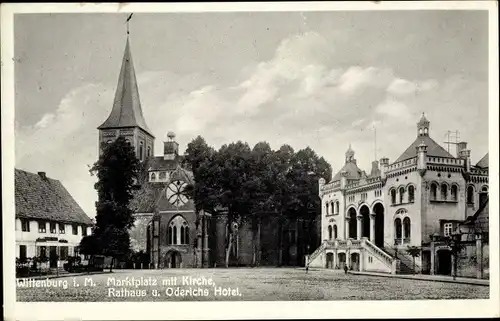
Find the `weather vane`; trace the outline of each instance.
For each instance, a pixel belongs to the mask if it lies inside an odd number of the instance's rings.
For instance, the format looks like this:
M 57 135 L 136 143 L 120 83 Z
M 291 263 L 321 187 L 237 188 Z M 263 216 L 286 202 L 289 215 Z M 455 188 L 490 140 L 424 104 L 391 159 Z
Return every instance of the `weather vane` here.
M 129 35 L 129 21 L 131 20 L 133 13 L 131 13 L 128 17 L 126 21 L 127 27 L 127 35 Z

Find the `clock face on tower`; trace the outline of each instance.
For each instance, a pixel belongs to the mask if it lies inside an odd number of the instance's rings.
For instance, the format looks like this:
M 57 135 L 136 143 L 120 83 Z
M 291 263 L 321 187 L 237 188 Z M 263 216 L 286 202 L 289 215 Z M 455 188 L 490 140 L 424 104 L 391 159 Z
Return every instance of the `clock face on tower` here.
M 173 205 L 179 207 L 185 205 L 188 201 L 188 199 L 184 193 L 184 191 L 187 185 L 188 184 L 184 182 L 179 180 L 177 180 L 170 183 L 167 189 L 166 195 L 169 202 Z

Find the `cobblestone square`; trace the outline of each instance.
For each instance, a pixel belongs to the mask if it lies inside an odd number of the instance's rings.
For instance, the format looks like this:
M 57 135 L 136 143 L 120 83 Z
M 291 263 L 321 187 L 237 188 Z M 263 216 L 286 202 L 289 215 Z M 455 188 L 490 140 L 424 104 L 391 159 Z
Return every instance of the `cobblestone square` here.
M 257 301 L 312 300 L 405 300 L 428 299 L 489 299 L 489 286 L 482 286 L 359 275 L 346 274 L 333 270 L 311 270 L 306 274 L 303 269 L 291 268 L 240 268 L 238 269 L 176 269 L 154 270 L 119 270 L 109 273 L 52 279 L 52 286 L 38 287 L 17 287 L 17 300 L 25 302 L 45 301 L 70 302 L 173 301 Z

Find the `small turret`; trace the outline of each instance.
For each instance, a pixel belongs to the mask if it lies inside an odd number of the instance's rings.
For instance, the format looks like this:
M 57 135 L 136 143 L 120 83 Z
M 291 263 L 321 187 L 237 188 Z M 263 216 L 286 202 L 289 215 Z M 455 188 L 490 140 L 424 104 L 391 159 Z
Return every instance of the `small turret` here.
M 386 174 L 387 168 L 389 165 L 389 159 L 386 157 L 384 157 L 380 159 L 380 174 L 382 178 L 385 178 Z
M 168 141 L 164 142 L 164 159 L 167 160 L 174 160 L 178 155 L 179 144 L 175 141 L 175 133 L 171 132 L 167 132 Z
M 422 117 L 421 118 L 417 124 L 417 135 L 420 136 L 429 136 L 429 133 L 430 123 L 426 118 L 424 113 L 422 113 Z
M 428 146 L 422 141 L 417 147 L 417 169 L 422 170 L 426 169 L 427 155 L 427 148 Z
M 346 189 L 345 188 L 347 184 L 347 182 L 348 172 L 344 170 L 344 171 L 341 172 L 340 188 L 342 189 Z
M 323 186 L 324 186 L 326 182 L 324 178 L 320 178 L 318 181 L 319 189 L 319 193 L 321 196 L 321 190 Z
M 354 157 L 355 153 L 353 149 L 351 148 L 351 144 L 349 144 L 349 147 L 345 154 L 345 163 L 347 163 L 351 162 L 355 164 L 356 164 L 356 159 Z

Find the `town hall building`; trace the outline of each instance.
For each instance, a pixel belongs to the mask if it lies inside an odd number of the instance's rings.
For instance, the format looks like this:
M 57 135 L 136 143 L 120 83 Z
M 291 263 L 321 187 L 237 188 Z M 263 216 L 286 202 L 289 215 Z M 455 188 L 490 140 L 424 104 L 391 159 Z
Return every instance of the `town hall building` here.
M 349 269 L 393 273 L 413 272 L 413 259 L 408 253 L 408 247 L 416 246 L 421 251 L 415 259 L 417 272 L 433 274 L 451 274 L 453 257 L 450 242 L 459 232 L 460 226 L 478 216 L 478 211 L 484 211 L 488 198 L 488 153 L 475 165 L 471 164 L 470 153 L 466 142 L 457 143 L 456 158 L 430 137 L 430 123 L 423 114 L 416 127 L 416 137 L 407 149 L 392 163 L 386 158 L 372 162 L 371 172 L 367 173 L 358 167 L 351 145 L 345 154 L 345 164 L 329 183 L 320 178 L 319 185 L 319 196 L 322 201 L 322 245 L 307 259 L 310 266 L 342 269 L 346 264 Z M 475 236 L 481 240 L 477 253 L 483 258 L 484 236 L 488 230 Z M 476 240 L 468 240 L 475 246 Z

